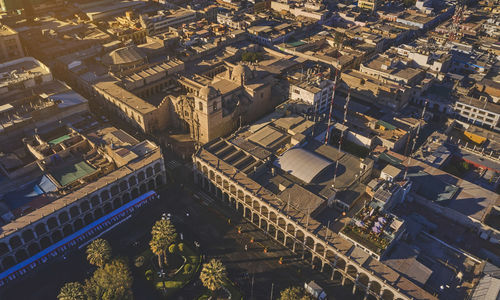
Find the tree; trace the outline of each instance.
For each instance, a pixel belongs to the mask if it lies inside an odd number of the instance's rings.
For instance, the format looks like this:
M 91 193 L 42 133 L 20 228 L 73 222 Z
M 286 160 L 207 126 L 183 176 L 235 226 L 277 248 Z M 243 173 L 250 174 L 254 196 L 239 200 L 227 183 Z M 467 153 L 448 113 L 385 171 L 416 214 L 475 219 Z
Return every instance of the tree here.
M 60 300 L 84 300 L 86 299 L 83 286 L 81 283 L 77 282 L 69 282 L 64 285 L 61 289 L 59 295 L 56 297 Z
M 162 265 L 161 257 L 163 256 L 164 262 L 166 265 L 167 261 L 167 257 L 166 252 L 169 246 L 174 242 L 177 237 L 177 234 L 174 226 L 169 220 L 165 219 L 161 219 L 156 222 L 153 226 L 151 234 L 152 234 L 152 238 L 150 242 L 150 246 L 151 250 L 154 254 L 158 256 L 158 263 L 161 269 Z
M 345 33 L 340 32 L 336 31 L 334 37 L 334 41 L 337 45 L 339 48 L 344 42 L 346 37 Z
M 133 279 L 127 263 L 124 259 L 116 259 L 102 267 L 97 269 L 91 278 L 86 280 L 84 288 L 87 299 L 96 300 L 125 300 L 134 298 L 131 290 Z
M 101 267 L 111 258 L 111 247 L 107 241 L 103 239 L 96 239 L 87 247 L 86 251 L 87 255 L 87 259 L 89 263 L 96 266 Z
M 293 287 L 289 287 L 286 289 L 281 291 L 280 296 L 280 300 L 313 300 L 313 298 L 306 292 L 304 288 L 295 286 L 291 286 Z
M 226 269 L 220 260 L 212 259 L 209 262 L 204 264 L 200 274 L 200 278 L 204 286 L 213 292 L 217 290 L 222 287 L 224 280 L 226 276 Z

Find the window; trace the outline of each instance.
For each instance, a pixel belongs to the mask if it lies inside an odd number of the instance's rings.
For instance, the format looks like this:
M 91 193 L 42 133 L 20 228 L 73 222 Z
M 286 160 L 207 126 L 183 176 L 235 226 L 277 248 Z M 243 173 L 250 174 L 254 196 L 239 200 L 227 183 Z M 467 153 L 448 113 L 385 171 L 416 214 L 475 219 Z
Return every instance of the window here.
M 199 110 L 203 110 L 203 103 L 201 102 L 198 103 L 198 108 Z

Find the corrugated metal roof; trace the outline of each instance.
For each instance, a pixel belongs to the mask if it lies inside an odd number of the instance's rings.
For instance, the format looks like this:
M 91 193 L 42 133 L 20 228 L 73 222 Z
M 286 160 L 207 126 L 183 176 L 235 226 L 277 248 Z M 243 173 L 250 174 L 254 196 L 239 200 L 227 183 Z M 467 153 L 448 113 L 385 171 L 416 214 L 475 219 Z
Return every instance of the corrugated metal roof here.
M 304 149 L 300 148 L 294 148 L 287 151 L 274 162 L 274 165 L 278 167 L 305 182 L 309 183 L 319 174 L 326 168 L 332 164 L 332 162 L 323 158 Z

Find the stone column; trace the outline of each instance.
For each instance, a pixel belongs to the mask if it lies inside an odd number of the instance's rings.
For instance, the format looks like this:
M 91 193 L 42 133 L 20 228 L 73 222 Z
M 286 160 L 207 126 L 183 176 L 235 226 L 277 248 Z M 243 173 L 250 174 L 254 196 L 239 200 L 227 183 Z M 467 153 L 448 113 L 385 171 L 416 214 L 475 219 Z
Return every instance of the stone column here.
M 359 274 L 356 274 L 356 277 L 353 285 L 352 294 L 355 294 L 357 285 L 358 284 Z
M 370 289 L 371 281 L 369 281 L 366 287 L 366 290 L 363 300 L 367 300 L 368 298 L 369 293 Z

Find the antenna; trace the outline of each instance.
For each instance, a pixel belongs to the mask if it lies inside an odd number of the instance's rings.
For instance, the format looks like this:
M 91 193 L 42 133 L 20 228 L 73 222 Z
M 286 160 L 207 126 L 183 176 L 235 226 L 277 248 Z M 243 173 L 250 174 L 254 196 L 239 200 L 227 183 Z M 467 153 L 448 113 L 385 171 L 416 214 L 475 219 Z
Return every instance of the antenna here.
M 339 69 L 336 69 L 333 87 L 329 113 L 327 130 L 324 143 L 325 145 L 328 143 L 329 135 L 331 124 L 332 115 L 333 107 L 335 92 L 337 86 L 338 70 Z
M 342 125 L 345 125 L 347 118 L 347 112 L 348 106 L 350 99 L 350 90 L 349 88 L 344 109 L 344 116 L 343 120 Z M 334 175 L 332 187 L 336 188 L 335 187 L 335 184 L 338 166 L 338 163 L 339 159 L 337 159 L 336 162 L 334 173 Z M 339 141 L 339 151 L 340 153 L 341 149 L 343 139 L 344 131 L 346 130 L 341 130 L 341 135 Z
M 424 108 L 423 108 L 421 117 L 418 124 L 417 130 L 412 146 L 411 151 L 409 154 L 409 159 L 406 168 L 405 167 L 404 180 L 405 180 L 407 176 L 409 165 L 410 167 L 412 157 L 415 147 L 417 139 L 418 139 L 421 126 L 422 122 L 424 118 L 426 109 L 428 102 L 428 100 L 426 100 L 424 104 Z

